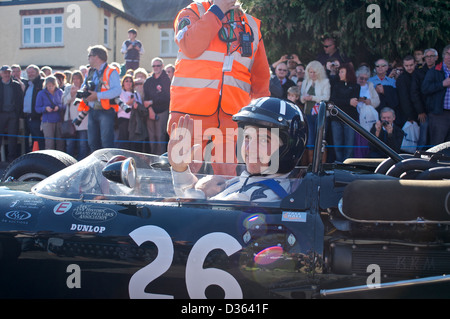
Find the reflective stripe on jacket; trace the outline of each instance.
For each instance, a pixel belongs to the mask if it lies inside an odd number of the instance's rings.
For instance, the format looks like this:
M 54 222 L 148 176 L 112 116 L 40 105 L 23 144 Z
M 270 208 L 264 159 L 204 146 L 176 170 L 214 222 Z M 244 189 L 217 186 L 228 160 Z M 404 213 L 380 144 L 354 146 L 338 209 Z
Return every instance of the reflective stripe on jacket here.
M 116 68 L 109 65 L 107 65 L 103 73 L 101 89 L 100 92 L 104 92 L 109 90 L 110 86 L 109 81 L 111 73 L 115 70 L 120 73 Z M 118 111 L 118 105 L 116 104 L 112 104 L 109 99 L 101 99 L 100 101 L 101 105 L 104 110 L 108 110 L 112 107 L 117 113 Z M 89 111 L 89 106 L 83 101 L 81 101 L 78 107 L 78 111 Z
M 251 27 L 253 37 L 252 48 L 252 56 L 243 58 L 239 50 L 235 50 L 230 54 L 233 60 L 231 71 L 223 71 L 224 63 L 227 53 L 227 43 L 221 40 L 218 35 L 214 37 L 205 51 L 196 57 L 189 57 L 180 49 L 177 58 L 175 72 L 171 87 L 171 100 L 170 111 L 208 116 L 214 114 L 220 106 L 226 114 L 234 114 L 250 102 L 252 85 L 251 80 L 251 70 L 254 62 L 257 49 L 261 39 L 260 28 L 260 21 L 247 14 L 241 12 L 234 20 L 240 20 L 246 32 L 250 32 Z M 179 13 L 174 24 L 176 30 L 181 16 L 188 9 L 192 10 L 200 19 L 212 5 L 208 2 L 198 2 L 190 5 Z

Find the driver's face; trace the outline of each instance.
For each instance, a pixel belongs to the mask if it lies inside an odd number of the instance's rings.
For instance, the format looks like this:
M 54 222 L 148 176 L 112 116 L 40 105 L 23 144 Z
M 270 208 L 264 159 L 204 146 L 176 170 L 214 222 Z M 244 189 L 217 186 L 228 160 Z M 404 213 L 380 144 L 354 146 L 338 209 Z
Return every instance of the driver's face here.
M 244 127 L 243 136 L 243 142 L 241 148 L 241 153 L 244 157 L 244 159 L 248 173 L 253 174 L 258 174 L 263 173 L 270 167 L 271 171 L 277 171 L 278 167 L 274 168 L 269 166 L 273 163 L 271 163 L 271 158 L 278 150 L 282 143 L 279 139 L 277 129 L 267 129 L 248 125 Z

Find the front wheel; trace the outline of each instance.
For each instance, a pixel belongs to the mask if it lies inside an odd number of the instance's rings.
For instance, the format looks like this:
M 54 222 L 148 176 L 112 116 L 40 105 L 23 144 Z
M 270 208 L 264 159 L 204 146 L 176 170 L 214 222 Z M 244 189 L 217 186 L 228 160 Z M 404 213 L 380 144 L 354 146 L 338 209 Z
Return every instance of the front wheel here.
M 23 155 L 13 161 L 6 169 L 2 178 L 2 182 L 9 180 L 20 181 L 40 181 L 61 170 L 77 162 L 77 160 L 71 156 L 61 151 L 53 150 L 42 150 L 38 151 L 32 152 Z

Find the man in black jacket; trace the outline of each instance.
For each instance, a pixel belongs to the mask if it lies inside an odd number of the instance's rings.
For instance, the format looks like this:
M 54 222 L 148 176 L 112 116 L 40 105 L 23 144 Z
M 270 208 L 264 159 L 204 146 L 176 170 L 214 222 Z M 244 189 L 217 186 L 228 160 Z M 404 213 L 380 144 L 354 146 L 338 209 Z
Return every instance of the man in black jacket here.
M 396 115 L 402 119 L 398 123 L 401 128 L 405 123 L 407 121 L 413 122 L 414 121 L 418 121 L 418 114 L 414 107 L 411 94 L 412 73 L 414 72 L 416 63 L 414 57 L 411 55 L 407 55 L 403 60 L 404 72 L 397 78 L 396 83 L 399 100 L 400 112 Z
M 33 145 L 35 141 L 37 141 L 41 150 L 45 149 L 45 141 L 43 137 L 43 134 L 40 128 L 41 124 L 41 114 L 37 113 L 35 109 L 36 98 L 39 91 L 43 89 L 43 79 L 41 79 L 39 74 L 40 70 L 36 65 L 29 65 L 26 70 L 28 79 L 25 84 L 24 98 L 23 105 L 23 115 L 25 120 L 24 124 L 25 128 L 25 136 L 28 137 L 31 133 Z M 25 152 L 32 151 L 28 141 L 28 138 L 25 138 Z
M 433 146 L 450 140 L 450 44 L 443 49 L 443 62 L 430 69 L 426 75 L 422 85 L 422 91 L 427 97 L 427 105 L 429 113 L 430 138 L 430 142 Z
M 404 135 L 403 130 L 394 123 L 396 117 L 395 112 L 393 109 L 386 107 L 380 111 L 380 121 L 377 121 L 373 126 L 370 132 L 377 137 L 396 152 L 399 153 L 401 152 L 401 147 Z M 370 152 L 369 156 L 373 158 L 381 158 L 385 156 L 378 151 L 372 144 L 369 144 Z
M 418 118 L 420 126 L 420 133 L 418 143 L 419 150 L 423 146 L 422 148 L 424 149 L 428 148 L 429 141 L 428 140 L 428 130 L 429 124 L 427 112 L 426 102 L 426 98 L 421 89 L 422 84 L 424 80 L 426 74 L 428 70 L 434 67 L 438 58 L 438 51 L 432 48 L 424 50 L 424 57 L 425 63 L 420 66 L 416 68 L 412 75 L 411 88 L 411 97 L 414 108 L 418 114 Z
M 170 89 L 171 81 L 164 69 L 163 59 L 159 58 L 154 58 L 152 61 L 153 74 L 144 82 L 144 106 L 148 109 L 149 113 L 147 120 L 147 127 L 150 144 L 150 154 L 160 155 L 166 152 L 168 138 L 166 130 L 169 115 L 170 93 Z
M 0 82 L 0 128 L 4 128 L 0 133 L 5 134 L 5 128 L 7 128 L 8 139 L 8 149 L 6 161 L 11 162 L 19 155 L 17 151 L 17 138 L 19 131 L 19 119 L 23 104 L 23 92 L 20 84 L 12 78 L 11 74 L 12 70 L 9 66 L 5 65 L 0 70 L 1 81 Z M 0 147 L 2 143 L 2 135 L 0 135 Z

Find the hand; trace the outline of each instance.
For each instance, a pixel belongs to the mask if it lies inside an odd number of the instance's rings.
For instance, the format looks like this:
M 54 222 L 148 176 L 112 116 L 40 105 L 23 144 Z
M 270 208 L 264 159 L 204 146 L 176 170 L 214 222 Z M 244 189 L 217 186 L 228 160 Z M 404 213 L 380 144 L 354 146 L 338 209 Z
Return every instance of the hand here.
M 154 120 L 156 119 L 156 114 L 153 109 L 152 107 L 148 107 L 149 115 L 149 119 Z
M 70 90 L 70 94 L 72 98 L 76 96 L 76 94 L 79 89 L 79 88 L 74 85 L 72 85 Z
M 375 89 L 378 94 L 384 94 L 384 89 L 383 85 L 379 84 L 378 84 Z
M 306 95 L 306 97 L 305 95 L 303 99 L 306 101 L 311 101 L 313 97 L 309 95 Z
M 208 176 L 203 178 L 199 180 L 195 186 L 195 189 L 201 190 L 206 196 L 208 198 L 212 197 L 216 195 L 224 190 L 226 186 L 226 180 L 223 176 L 217 175 L 210 175 Z
M 48 107 L 45 107 L 45 110 L 49 113 L 54 111 L 50 106 L 46 106 Z
M 202 148 L 197 144 L 191 147 L 192 143 L 193 132 L 194 122 L 188 114 L 179 118 L 178 124 L 174 122 L 171 127 L 171 132 L 168 144 L 167 153 L 169 162 L 173 170 L 177 172 L 183 172 L 187 170 L 188 166 L 192 161 L 195 153 L 197 149 Z
M 422 124 L 426 122 L 427 117 L 426 113 L 422 113 L 418 115 L 419 122 Z
M 229 11 L 239 7 L 240 6 L 235 5 L 235 0 L 214 0 L 214 4 L 218 6 L 225 15 L 228 11 Z
M 97 92 L 95 91 L 89 91 L 89 93 L 91 93 L 85 100 L 88 102 L 93 102 L 98 100 Z
M 390 123 L 386 125 L 385 128 L 388 134 L 392 134 L 393 132 L 393 125 L 394 124 Z
M 133 97 L 134 98 L 129 99 L 127 103 L 126 104 L 130 106 L 134 106 L 135 102 L 135 98 Z
M 350 99 L 350 105 L 354 107 L 357 107 L 358 103 L 358 99 L 357 98 L 354 98 Z
M 382 121 L 378 121 L 375 123 L 376 135 L 378 137 L 381 130 L 382 125 L 381 122 Z
M 448 78 L 446 78 L 443 82 L 443 86 L 446 87 L 450 87 L 450 77 Z
M 301 64 L 301 62 L 298 56 L 299 55 L 294 54 L 290 55 L 292 56 L 292 60 L 296 62 L 297 64 Z

